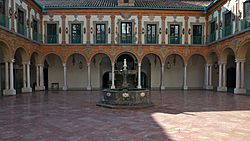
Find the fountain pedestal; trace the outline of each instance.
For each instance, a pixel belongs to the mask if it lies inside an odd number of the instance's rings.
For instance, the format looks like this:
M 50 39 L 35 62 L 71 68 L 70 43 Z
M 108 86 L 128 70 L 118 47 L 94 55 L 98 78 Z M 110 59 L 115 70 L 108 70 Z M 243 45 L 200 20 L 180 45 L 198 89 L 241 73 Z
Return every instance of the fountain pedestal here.
M 151 97 L 150 92 L 149 90 L 141 89 L 128 89 L 130 90 L 124 89 L 117 89 L 115 90 L 104 90 L 101 97 L 102 97 L 100 101 L 97 104 L 97 106 L 100 106 L 108 108 L 123 108 L 127 109 L 128 108 L 143 108 L 153 106 L 153 104 L 151 101 Z
M 150 91 L 145 89 L 141 89 L 135 88 L 134 89 L 128 88 L 127 78 L 128 76 L 127 64 L 126 59 L 124 59 L 123 70 L 121 70 L 123 77 L 123 79 L 122 88 L 120 89 L 104 90 L 101 97 L 102 97 L 100 101 L 97 104 L 97 106 L 100 106 L 110 108 L 143 108 L 153 106 L 153 102 L 152 104 L 151 99 Z

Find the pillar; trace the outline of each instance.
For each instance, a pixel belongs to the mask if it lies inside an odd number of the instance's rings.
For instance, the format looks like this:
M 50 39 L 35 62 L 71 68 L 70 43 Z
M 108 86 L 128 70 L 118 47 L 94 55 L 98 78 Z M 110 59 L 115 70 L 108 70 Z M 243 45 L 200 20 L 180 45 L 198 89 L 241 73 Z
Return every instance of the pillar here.
M 5 64 L 5 77 L 6 81 L 5 86 L 6 84 L 5 89 L 3 92 L 3 95 L 16 95 L 16 89 L 15 91 L 14 86 L 13 71 L 13 64 L 14 60 L 10 60 L 12 61 L 6 61 Z
M 11 14 L 12 12 L 11 19 L 11 31 L 15 32 L 15 16 L 14 3 L 15 5 L 14 0 L 11 0 Z
M 91 71 L 90 73 L 91 69 L 90 67 L 91 63 L 88 63 L 87 66 L 88 74 L 88 78 L 87 76 L 88 80 L 88 83 L 87 90 L 91 90 Z
M 189 37 L 188 30 L 189 30 L 188 27 L 188 21 L 189 17 L 187 16 L 184 17 L 185 21 L 185 36 L 184 34 L 185 40 L 185 44 L 188 44 L 189 43 L 188 38 Z M 182 44 L 182 41 L 181 42 Z
M 40 90 L 45 90 L 44 82 L 43 69 L 43 65 L 40 65 L 40 72 L 39 70 L 40 74 L 39 77 L 40 75 Z
M 63 74 L 64 81 L 63 90 L 66 91 L 67 89 L 67 69 L 66 64 L 63 64 L 63 69 L 64 71 L 63 72 L 64 76 Z
M 36 65 L 36 85 L 35 90 L 39 90 L 40 86 L 40 78 L 39 80 L 40 76 L 39 78 L 40 72 L 39 74 L 40 69 L 39 65 Z
M 161 90 L 165 90 L 164 77 L 165 68 L 165 64 L 163 63 L 162 62 L 161 71 Z
M 27 63 L 23 63 L 23 85 L 24 85 L 22 89 L 22 93 L 27 93 L 32 92 L 32 88 L 30 86 L 30 63 L 29 62 Z
M 142 88 L 141 83 L 141 63 L 138 63 L 138 84 L 137 88 L 140 89 Z
M 25 85 L 27 85 L 26 81 L 27 83 L 26 78 L 26 72 L 27 74 L 26 69 L 26 65 L 27 64 L 23 63 L 23 88 L 24 88 L 28 87 Z
M 66 37 L 65 26 L 65 22 L 66 16 L 64 15 L 61 16 L 62 22 L 62 44 L 66 44 Z
M 188 89 L 187 82 L 187 64 L 185 62 L 184 67 L 184 82 L 183 89 L 186 90 Z
M 227 91 L 226 82 L 226 64 L 224 63 L 220 63 L 219 66 L 219 85 L 217 89 L 217 91 L 226 92 Z
M 90 28 L 91 28 L 90 24 L 90 20 L 91 16 L 89 15 L 86 16 L 86 22 L 87 20 L 86 24 L 87 23 L 86 27 L 87 35 L 87 44 L 90 44 L 90 35 L 91 37 Z
M 234 89 L 234 93 L 237 94 L 246 94 L 246 90 L 244 84 L 244 66 L 245 60 L 236 60 L 236 88 Z
M 31 87 L 30 82 L 30 62 L 28 62 L 27 65 L 27 88 L 31 89 L 32 91 Z
M 111 44 L 115 44 L 115 15 L 111 15 Z
M 222 38 L 221 37 L 221 32 L 220 34 L 221 26 L 220 28 L 221 18 L 221 9 L 219 9 L 218 12 L 218 24 L 217 22 L 218 26 L 218 39 Z
M 165 16 L 161 16 L 162 24 L 162 34 L 161 32 L 162 39 L 162 44 L 165 44 L 165 31 L 166 33 L 165 28 Z
M 236 62 L 236 89 L 239 89 L 240 87 L 240 62 Z
M 208 89 L 213 89 L 212 82 L 212 66 L 214 65 L 210 64 L 209 67 L 209 84 Z
M 112 80 L 111 89 L 115 89 L 115 65 L 116 64 L 112 63 Z
M 8 90 L 9 88 L 9 62 L 5 62 L 5 90 Z
M 208 83 L 209 79 L 209 66 L 207 63 L 205 66 L 205 71 L 204 84 L 204 88 L 207 89 L 209 84 L 208 85 L 209 81 Z
M 226 64 L 223 64 L 223 87 L 226 87 Z
M 141 19 L 142 21 L 142 16 L 140 13 L 138 16 L 138 34 L 139 32 L 138 37 L 138 44 L 142 44 L 142 24 Z

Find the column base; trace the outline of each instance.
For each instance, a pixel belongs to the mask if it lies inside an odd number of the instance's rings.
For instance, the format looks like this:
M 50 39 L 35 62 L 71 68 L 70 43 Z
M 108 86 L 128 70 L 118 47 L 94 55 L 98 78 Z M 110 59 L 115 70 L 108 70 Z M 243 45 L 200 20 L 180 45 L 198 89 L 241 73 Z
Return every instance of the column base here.
M 115 86 L 111 86 L 111 89 L 115 89 Z
M 68 90 L 67 86 L 63 86 L 62 90 L 63 88 L 63 91 L 67 91 Z
M 206 88 L 204 89 L 209 90 L 213 90 L 213 86 L 208 86 L 210 85 L 204 87 Z
M 141 86 L 137 86 L 138 90 L 139 89 L 143 88 Z
M 227 92 L 227 87 L 217 87 L 217 91 L 222 92 Z
M 184 91 L 185 90 L 188 90 L 188 86 L 183 86 Z
M 161 90 L 165 90 L 165 86 L 161 86 Z
M 39 87 L 35 87 L 36 92 L 37 91 L 41 91 L 45 90 L 45 86 L 37 86 Z
M 9 90 L 4 90 L 3 93 L 4 96 L 12 96 L 16 95 L 16 90 L 14 89 L 7 89 Z
M 235 94 L 246 94 L 247 93 L 246 89 L 239 88 L 235 88 L 234 91 Z
M 21 92 L 22 90 L 22 93 L 31 93 L 32 92 L 32 88 L 22 88 Z
M 91 86 L 87 86 L 87 90 L 90 91 L 91 91 Z

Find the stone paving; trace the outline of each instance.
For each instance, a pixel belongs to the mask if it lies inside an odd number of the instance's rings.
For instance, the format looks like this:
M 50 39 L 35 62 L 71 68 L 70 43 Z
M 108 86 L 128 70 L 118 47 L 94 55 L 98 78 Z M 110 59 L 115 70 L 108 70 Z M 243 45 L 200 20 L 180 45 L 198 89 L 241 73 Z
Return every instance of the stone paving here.
M 128 110 L 110 109 L 94 106 L 101 96 L 99 91 L 88 92 L 86 91 L 72 91 L 62 92 L 38 92 L 31 94 L 25 94 L 9 97 L 0 97 L 0 141 L 82 141 L 173 141 L 227 141 L 246 141 L 250 140 L 250 97 L 241 95 L 236 95 L 206 91 L 151 91 L 152 97 L 155 106 L 150 108 Z

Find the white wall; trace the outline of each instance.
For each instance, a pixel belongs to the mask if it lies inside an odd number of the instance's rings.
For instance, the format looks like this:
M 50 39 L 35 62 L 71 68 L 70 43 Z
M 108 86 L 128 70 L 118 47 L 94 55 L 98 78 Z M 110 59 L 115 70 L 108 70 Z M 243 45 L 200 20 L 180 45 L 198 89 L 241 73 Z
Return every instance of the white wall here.
M 165 63 L 165 70 L 163 78 L 164 78 L 164 83 L 166 88 L 169 89 L 167 88 L 174 89 L 182 89 L 183 85 L 183 80 L 184 68 L 184 64 L 182 59 L 177 55 L 176 58 L 176 62 L 175 66 L 173 63 L 174 56 L 172 55 L 169 57 L 168 57 Z M 167 62 L 169 61 L 171 65 L 171 68 L 169 69 L 167 69 Z
M 188 62 L 187 69 L 187 82 L 188 88 L 203 88 L 204 84 L 205 67 L 205 63 L 204 59 L 200 56 L 199 55 L 195 55 L 191 57 Z
M 74 55 L 75 59 L 75 64 L 74 66 L 72 61 L 73 59 L 72 55 L 68 60 L 67 63 L 67 83 L 68 89 L 75 89 L 82 90 L 86 88 L 87 86 L 87 65 L 85 60 L 82 56 L 78 55 Z M 83 67 L 81 70 L 79 67 L 80 60 L 82 62 L 83 66 Z
M 63 66 L 61 61 L 58 56 L 53 55 L 49 55 L 48 57 L 47 55 L 47 60 L 49 65 L 48 72 L 48 83 L 49 81 L 48 86 L 50 90 L 51 87 L 51 83 L 59 83 L 59 88 L 62 89 L 63 85 Z

